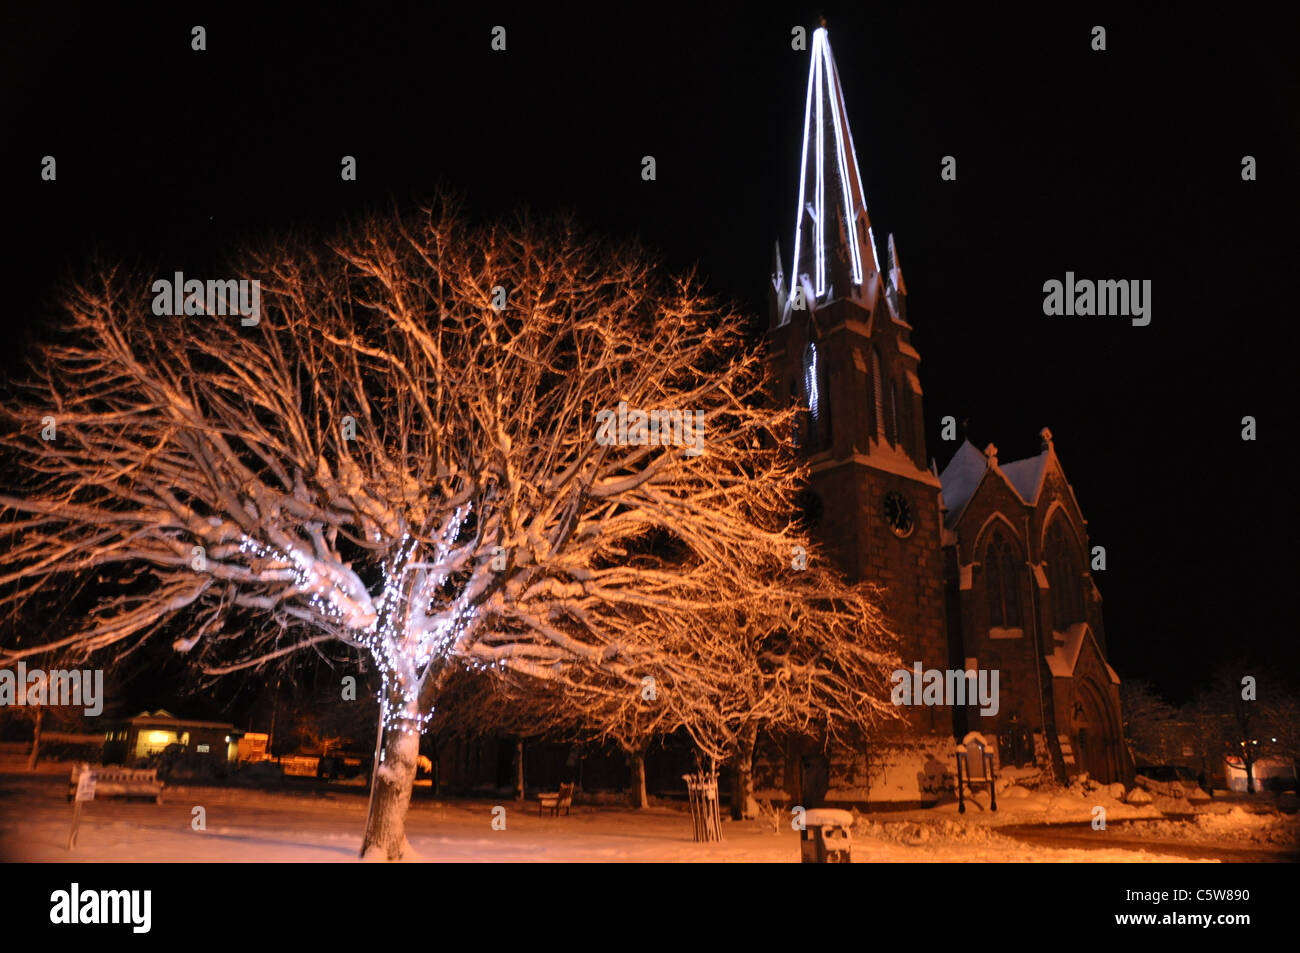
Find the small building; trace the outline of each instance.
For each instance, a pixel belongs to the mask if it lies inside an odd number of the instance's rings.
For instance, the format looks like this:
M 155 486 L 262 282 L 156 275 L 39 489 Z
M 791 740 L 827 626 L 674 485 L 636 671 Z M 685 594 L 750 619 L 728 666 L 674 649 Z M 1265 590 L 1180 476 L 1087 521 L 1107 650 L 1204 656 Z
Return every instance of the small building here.
M 237 758 L 239 737 L 243 734 L 231 724 L 180 718 L 165 710 L 160 709 L 151 713 L 146 711 L 128 719 L 110 725 L 105 736 L 104 763 L 120 763 L 129 765 L 161 753 L 171 745 L 180 744 L 190 753 L 211 758 L 215 761 L 232 762 Z
M 270 739 L 268 732 L 245 732 L 238 738 L 236 759 L 240 762 L 256 762 L 265 761 L 270 759 L 269 749 Z
M 1297 787 L 1297 776 L 1295 763 L 1289 759 L 1277 757 L 1265 757 L 1254 761 L 1250 773 L 1254 780 L 1255 791 L 1295 791 Z M 1246 767 L 1241 757 L 1231 755 L 1224 758 L 1224 765 L 1227 788 L 1235 792 L 1245 792 L 1249 791 Z

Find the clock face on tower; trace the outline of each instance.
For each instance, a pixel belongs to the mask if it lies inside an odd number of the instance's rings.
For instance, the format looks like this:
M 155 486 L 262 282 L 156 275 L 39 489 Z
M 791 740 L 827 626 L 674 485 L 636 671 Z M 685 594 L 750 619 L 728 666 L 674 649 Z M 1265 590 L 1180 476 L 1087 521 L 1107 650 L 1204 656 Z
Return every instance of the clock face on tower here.
M 883 503 L 883 513 L 886 521 L 894 533 L 901 538 L 905 538 L 911 534 L 914 528 L 913 514 L 910 503 L 902 494 L 891 490 L 885 497 Z

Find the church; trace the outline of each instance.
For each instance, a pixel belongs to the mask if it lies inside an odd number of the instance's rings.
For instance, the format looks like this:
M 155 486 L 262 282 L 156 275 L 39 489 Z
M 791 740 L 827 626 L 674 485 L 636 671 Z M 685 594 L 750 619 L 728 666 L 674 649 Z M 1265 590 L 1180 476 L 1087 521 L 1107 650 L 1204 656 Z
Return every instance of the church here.
M 827 553 L 850 578 L 881 585 L 904 669 L 997 670 L 999 697 L 995 712 L 973 705 L 908 707 L 906 727 L 865 743 L 865 750 L 823 752 L 789 744 L 762 753 L 768 787 L 807 802 L 934 803 L 951 787 L 956 745 L 966 738 L 985 745 L 1001 770 L 1032 765 L 1063 780 L 1084 772 L 1099 782 L 1123 781 L 1127 767 L 1121 727 L 1119 678 L 1110 664 L 1086 521 L 1046 427 L 1039 433 L 1040 452 L 1024 460 L 1001 461 L 996 447 L 960 442 L 942 470 L 927 454 L 920 355 L 912 343 L 907 291 L 893 234 L 878 258 L 846 105 L 825 27 L 814 31 L 804 117 L 798 202 L 789 272 L 777 244 L 769 295 L 768 353 L 777 400 L 797 402 L 807 409 L 796 437 L 812 474 L 803 509 Z

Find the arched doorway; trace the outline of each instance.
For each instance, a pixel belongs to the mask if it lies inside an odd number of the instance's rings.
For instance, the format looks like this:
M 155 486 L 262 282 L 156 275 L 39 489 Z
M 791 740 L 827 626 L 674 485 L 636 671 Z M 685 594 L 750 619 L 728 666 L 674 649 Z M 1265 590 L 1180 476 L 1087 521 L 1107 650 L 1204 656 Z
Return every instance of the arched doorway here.
M 1019 720 L 1018 715 L 1014 714 L 998 737 L 999 751 L 999 761 L 1002 766 L 1024 767 L 1035 763 L 1035 754 L 1033 737 L 1029 730 Z
M 1076 762 L 1080 770 L 1088 772 L 1090 778 L 1103 783 L 1112 783 L 1121 779 L 1119 749 L 1118 723 L 1099 688 L 1088 679 L 1082 679 L 1076 684 L 1075 701 L 1071 720 L 1073 731 Z

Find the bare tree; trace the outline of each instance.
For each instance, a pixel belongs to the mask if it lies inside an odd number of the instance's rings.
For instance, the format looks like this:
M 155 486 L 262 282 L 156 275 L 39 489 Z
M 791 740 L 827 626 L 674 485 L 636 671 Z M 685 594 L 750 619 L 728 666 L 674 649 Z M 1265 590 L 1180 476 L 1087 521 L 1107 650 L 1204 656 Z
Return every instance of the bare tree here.
M 40 760 L 45 733 L 84 733 L 88 723 L 82 707 L 66 705 L 60 693 L 61 679 L 53 673 L 62 667 L 59 657 L 53 653 L 31 659 L 23 682 L 15 681 L 15 704 L 6 704 L 2 711 L 3 720 L 31 722 L 32 740 L 27 763 L 27 771 L 35 771 Z
M 1300 736 L 1295 728 L 1300 714 L 1300 705 L 1287 682 L 1273 669 L 1250 659 L 1234 658 L 1224 661 L 1211 671 L 1208 685 L 1186 707 L 1219 757 L 1227 756 L 1239 759 L 1246 773 L 1247 792 L 1254 794 L 1260 790 L 1255 770 L 1259 762 L 1269 758 L 1294 763 L 1300 750 Z
M 1160 696 L 1148 682 L 1129 678 L 1120 687 L 1126 740 L 1135 763 L 1165 763 L 1170 759 L 1176 746 L 1181 747 L 1177 710 Z
M 820 741 L 853 744 L 875 732 L 883 723 L 903 717 L 881 689 L 900 663 L 892 649 L 894 639 L 877 606 L 878 594 L 869 586 L 847 586 L 832 569 L 817 566 L 822 554 L 814 548 L 812 568 L 778 570 L 748 603 L 741 603 L 731 585 L 719 582 L 719 605 L 693 614 L 678 632 L 663 639 L 658 650 L 674 657 L 674 668 L 692 668 L 709 691 L 684 695 L 650 675 L 643 677 L 640 692 L 605 693 L 579 685 L 553 686 L 511 679 L 467 695 L 454 713 L 442 711 L 435 717 L 440 727 L 455 725 L 462 731 L 535 735 L 587 743 L 613 743 L 624 753 L 633 771 L 632 805 L 647 807 L 645 755 L 654 742 L 681 730 L 692 738 L 703 762 L 733 763 L 739 779 L 735 796 L 745 806 L 752 793 L 752 764 L 758 732 L 800 735 Z
M 875 587 L 863 584 L 848 587 L 837 573 L 825 565 L 819 549 L 808 553 L 813 562 L 804 570 L 779 574 L 770 584 L 767 595 L 737 629 L 742 638 L 719 641 L 719 648 L 733 656 L 723 666 L 732 673 L 726 707 L 732 714 L 727 759 L 735 766 L 734 814 L 748 817 L 752 790 L 752 766 L 759 732 L 777 736 L 799 735 L 825 744 L 836 743 L 857 747 L 885 724 L 904 718 L 882 688 L 901 663 L 894 650 L 897 641 L 879 607 L 882 600 Z
M 789 522 L 800 473 L 778 436 L 789 431 L 791 410 L 765 406 L 761 357 L 743 342 L 741 318 L 705 297 L 691 278 L 669 278 L 639 250 L 595 241 L 568 221 L 470 225 L 453 200 L 442 197 L 417 214 L 370 216 L 322 246 L 295 237 L 249 252 L 230 269 L 238 279 L 261 282 L 257 323 L 211 313 L 159 316 L 151 310 L 154 275 L 102 263 L 63 293 L 58 332 L 36 355 L 17 400 L 5 406 L 2 440 L 23 475 L 19 487 L 3 495 L 4 601 L 17 607 L 70 577 L 94 576 L 98 602 L 78 629 L 49 640 L 13 640 L 0 652 L 7 661 L 54 649 L 123 654 L 170 624 L 189 627 L 173 644 L 215 677 L 266 664 L 333 639 L 369 652 L 382 675 L 383 751 L 362 850 L 401 858 L 420 733 L 454 664 L 531 676 L 588 698 L 639 699 L 646 677 L 704 744 L 725 745 L 725 717 L 695 726 L 716 687 L 717 640 L 695 648 L 710 613 L 757 611 L 803 534 Z M 204 310 L 187 286 L 186 311 Z

